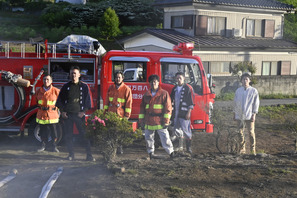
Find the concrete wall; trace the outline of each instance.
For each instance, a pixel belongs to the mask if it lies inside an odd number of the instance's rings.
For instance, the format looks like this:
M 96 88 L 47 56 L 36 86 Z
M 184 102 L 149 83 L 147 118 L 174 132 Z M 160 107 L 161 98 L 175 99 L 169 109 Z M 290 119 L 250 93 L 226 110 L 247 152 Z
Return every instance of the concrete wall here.
M 297 77 L 295 76 L 255 76 L 257 83 L 256 85 L 253 85 L 258 91 L 260 95 L 276 94 L 293 95 L 297 95 Z M 229 77 L 224 76 L 226 77 L 213 76 L 213 81 L 216 86 L 214 90 L 216 94 L 218 94 L 228 92 L 235 92 L 236 89 L 241 86 L 241 83 L 240 83 L 238 78 L 233 76 Z

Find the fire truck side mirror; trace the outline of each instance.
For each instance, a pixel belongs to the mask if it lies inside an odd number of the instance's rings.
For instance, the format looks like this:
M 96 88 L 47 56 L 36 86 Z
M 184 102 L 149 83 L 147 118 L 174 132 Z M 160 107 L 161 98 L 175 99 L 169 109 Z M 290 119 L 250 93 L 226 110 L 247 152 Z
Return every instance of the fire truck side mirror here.
M 210 88 L 213 87 L 213 82 L 212 75 L 211 74 L 207 74 L 208 84 Z

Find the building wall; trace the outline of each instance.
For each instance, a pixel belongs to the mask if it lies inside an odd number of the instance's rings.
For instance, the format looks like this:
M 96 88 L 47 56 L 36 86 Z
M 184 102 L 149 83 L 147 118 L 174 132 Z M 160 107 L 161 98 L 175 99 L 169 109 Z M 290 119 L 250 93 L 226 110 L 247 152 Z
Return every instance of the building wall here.
M 232 36 L 232 29 L 239 29 L 242 33 L 240 37 L 245 38 L 246 32 L 246 19 L 258 19 L 275 20 L 275 30 L 274 39 L 281 39 L 283 36 L 283 16 L 284 18 L 283 12 L 266 12 L 263 9 L 262 13 L 259 13 L 259 10 L 255 9 L 256 11 L 249 9 L 241 10 L 243 9 L 238 9 L 238 11 L 224 10 L 223 8 L 220 10 L 211 8 L 211 9 L 204 8 L 200 8 L 196 9 L 191 6 L 187 6 L 183 7 L 172 7 L 164 9 L 164 29 L 171 29 L 171 16 L 196 15 L 201 15 L 221 17 L 227 17 L 226 28 L 226 36 L 228 37 Z M 190 30 L 180 29 L 182 28 L 176 28 L 175 30 L 189 35 L 194 36 L 194 29 Z
M 291 95 L 297 95 L 297 78 L 294 76 L 255 76 L 257 83 L 256 85 L 253 85 L 258 91 L 260 95 L 278 94 Z M 241 84 L 239 80 L 239 78 L 233 76 L 227 77 L 215 76 L 217 77 L 213 77 L 213 82 L 216 86 L 214 89 L 214 91 L 217 95 L 228 92 L 235 92 L 237 88 L 241 86 Z
M 257 69 L 255 75 L 262 75 L 262 67 L 263 61 L 291 61 L 291 68 L 290 75 L 296 75 L 297 67 L 297 53 L 285 52 L 239 52 L 217 51 L 194 51 L 192 55 L 198 55 L 203 62 L 222 62 L 226 61 L 238 62 L 247 61 L 251 62 Z M 155 51 L 172 51 L 174 45 L 161 39 L 155 37 L 151 35 L 145 34 L 129 41 L 125 42 L 124 46 L 126 50 Z M 215 74 L 213 73 L 214 76 L 231 76 L 230 73 L 221 74 L 223 73 Z
M 173 44 L 172 44 L 168 42 L 146 33 L 124 42 L 124 47 L 125 49 L 130 51 L 134 50 L 143 51 L 168 51 L 172 49 L 173 49 Z
M 217 62 L 230 61 L 238 62 L 247 61 L 252 62 L 252 63 L 257 69 L 255 75 L 262 75 L 262 65 L 263 61 L 290 61 L 291 63 L 291 75 L 296 75 L 297 65 L 297 54 L 295 53 L 281 52 L 249 52 L 251 53 L 243 52 L 219 52 L 214 52 L 216 51 L 210 52 L 196 51 L 192 53 L 199 56 L 200 56 L 201 60 L 205 62 L 210 62 L 219 61 Z M 218 74 L 218 75 L 222 76 L 221 75 L 229 76 L 232 74 Z M 216 73 L 212 75 L 216 76 Z

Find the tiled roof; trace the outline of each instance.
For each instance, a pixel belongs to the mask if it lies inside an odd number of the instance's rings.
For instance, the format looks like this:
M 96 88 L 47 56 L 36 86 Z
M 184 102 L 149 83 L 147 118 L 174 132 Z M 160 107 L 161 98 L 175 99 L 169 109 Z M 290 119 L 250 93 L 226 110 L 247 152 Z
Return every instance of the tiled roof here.
M 181 42 L 195 42 L 195 50 L 218 50 L 222 49 L 224 50 L 235 51 L 239 49 L 246 50 L 251 50 L 255 51 L 259 50 L 280 51 L 297 51 L 297 43 L 281 39 L 254 38 L 228 38 L 224 37 L 204 36 L 198 36 L 194 37 L 186 35 L 174 30 L 170 29 L 147 29 L 143 31 L 136 34 L 139 35 L 143 33 L 147 33 L 173 44 L 176 45 Z M 130 39 L 125 37 L 122 42 L 128 39 Z M 132 35 L 130 38 L 132 38 L 137 35 Z
M 192 4 L 196 3 L 207 4 L 217 5 L 236 6 L 240 7 L 259 8 L 271 9 L 284 10 L 294 10 L 293 6 L 291 5 L 285 4 L 280 2 L 276 0 L 155 0 L 155 5 L 161 6 L 170 5 L 168 6 L 179 4 L 187 4 L 191 3 Z

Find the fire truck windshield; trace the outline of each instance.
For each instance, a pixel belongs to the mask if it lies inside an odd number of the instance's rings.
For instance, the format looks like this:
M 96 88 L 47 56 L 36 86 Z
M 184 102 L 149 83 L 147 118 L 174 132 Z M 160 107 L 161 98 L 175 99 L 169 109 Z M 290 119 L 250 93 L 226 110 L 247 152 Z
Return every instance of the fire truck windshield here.
M 175 84 L 175 75 L 177 72 L 181 72 L 185 74 L 185 82 L 191 85 L 196 93 L 198 94 L 202 94 L 202 85 L 201 72 L 199 68 L 199 64 L 195 59 L 181 58 L 164 58 L 160 59 L 162 71 L 162 82 L 164 83 L 171 84 Z

